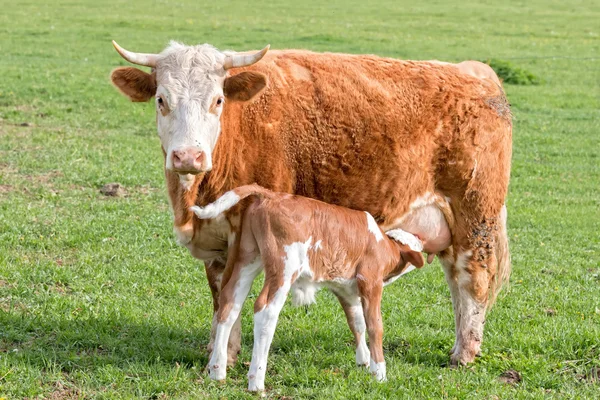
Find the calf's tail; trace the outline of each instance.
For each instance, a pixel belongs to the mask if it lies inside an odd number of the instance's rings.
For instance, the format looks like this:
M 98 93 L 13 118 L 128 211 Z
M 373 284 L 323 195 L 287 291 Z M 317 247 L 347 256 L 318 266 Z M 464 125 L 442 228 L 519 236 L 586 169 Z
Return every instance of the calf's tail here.
M 263 196 L 271 192 L 270 191 L 256 184 L 249 185 L 241 186 L 224 194 L 214 202 L 203 207 L 195 206 L 190 208 L 199 219 L 213 219 L 227 211 L 236 205 L 246 197 L 254 195 Z

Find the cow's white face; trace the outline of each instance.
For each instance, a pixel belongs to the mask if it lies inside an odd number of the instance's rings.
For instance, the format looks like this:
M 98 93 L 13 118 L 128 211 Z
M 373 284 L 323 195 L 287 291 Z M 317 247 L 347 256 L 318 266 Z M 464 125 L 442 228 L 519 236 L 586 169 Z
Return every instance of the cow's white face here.
M 157 127 L 162 146 L 165 151 L 167 168 L 181 173 L 194 173 L 208 171 L 212 168 L 212 156 L 220 131 L 220 118 L 225 100 L 223 89 L 226 73 L 223 67 L 225 55 L 208 45 L 189 47 L 176 44 L 166 49 L 158 58 L 156 68 L 157 91 L 155 98 L 157 114 Z
M 266 85 L 266 76 L 255 72 L 243 72 L 237 75 L 227 76 L 226 68 L 243 66 L 231 61 L 231 55 L 236 53 L 222 53 L 210 45 L 188 46 L 173 42 L 159 55 L 142 55 L 148 57 L 152 56 L 152 66 L 155 68 L 150 75 L 135 68 L 117 68 L 111 75 L 113 83 L 133 101 L 146 101 L 153 97 L 155 98 L 158 132 L 166 158 L 166 169 L 182 174 L 196 174 L 212 170 L 212 155 L 221 131 L 220 118 L 226 101 L 246 101 L 258 94 Z M 132 53 L 118 51 L 127 59 Z M 266 48 L 260 58 L 266 53 Z

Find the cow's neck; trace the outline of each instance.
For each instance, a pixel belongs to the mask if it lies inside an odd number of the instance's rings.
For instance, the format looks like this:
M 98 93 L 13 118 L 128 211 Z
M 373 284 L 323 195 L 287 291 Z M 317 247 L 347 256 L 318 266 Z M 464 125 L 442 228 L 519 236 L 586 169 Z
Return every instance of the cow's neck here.
M 179 243 L 184 245 L 190 242 L 193 235 L 193 214 L 190 209 L 196 203 L 198 195 L 198 187 L 204 178 L 204 174 L 183 176 L 165 169 L 165 174 L 167 185 L 167 189 L 173 212 L 174 231 L 177 237 Z
M 173 210 L 174 226 L 174 231 L 180 244 L 184 245 L 190 242 L 194 234 L 194 224 L 201 226 L 203 222 L 195 218 L 189 207 L 196 205 L 203 206 L 214 201 L 225 192 L 240 185 L 235 179 L 237 175 L 234 169 L 240 164 L 235 158 L 239 152 L 234 150 L 234 146 L 240 145 L 239 140 L 234 141 L 221 137 L 213 153 L 213 167 L 210 172 L 193 175 L 180 175 L 165 169 L 165 174 L 168 193 Z

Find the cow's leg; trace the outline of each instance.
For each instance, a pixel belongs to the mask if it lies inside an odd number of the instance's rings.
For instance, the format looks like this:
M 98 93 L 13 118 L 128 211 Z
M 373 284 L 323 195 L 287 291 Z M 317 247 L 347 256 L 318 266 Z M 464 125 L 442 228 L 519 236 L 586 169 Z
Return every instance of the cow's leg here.
M 217 314 L 219 306 L 219 296 L 221 289 L 221 284 L 225 265 L 219 261 L 207 262 L 205 267 L 207 278 L 213 299 L 213 316 L 212 320 L 210 341 L 207 347 L 207 350 L 210 356 L 213 350 L 217 323 Z M 227 355 L 227 366 L 233 366 L 237 360 L 238 355 L 241 349 L 241 314 L 240 314 L 234 324 L 228 341 Z
M 217 314 L 219 306 L 219 296 L 222 277 L 225 266 L 223 263 L 215 261 L 211 261 L 209 262 L 205 262 L 205 270 L 213 301 L 213 315 L 210 336 L 210 340 L 207 349 L 208 353 L 211 354 L 214 347 L 214 340 L 216 331 L 217 319 Z
M 280 312 L 285 302 L 291 286 L 291 278 L 284 276 L 283 281 L 265 275 L 265 284 L 255 303 L 254 312 L 254 343 L 251 363 L 248 375 L 248 390 L 253 391 L 260 391 L 264 390 L 264 384 L 268 355 L 278 320 Z M 275 270 L 284 268 L 282 264 L 281 267 L 275 267 Z
M 217 313 L 217 320 L 214 344 L 214 348 L 208 366 L 210 378 L 217 380 L 223 380 L 226 376 L 226 369 L 228 358 L 228 342 L 232 329 L 240 314 L 244 302 L 251 288 L 255 277 L 260 273 L 262 265 L 260 259 L 253 254 L 252 257 L 242 258 L 235 262 L 231 275 L 228 279 L 223 281 L 223 286 L 219 298 L 219 309 Z
M 370 352 L 366 342 L 366 326 L 361 301 L 359 296 L 345 296 L 334 291 L 334 293 L 340 302 L 346 316 L 348 324 L 355 338 L 356 350 L 356 364 L 359 366 L 369 366 Z
M 370 372 L 377 380 L 381 382 L 386 380 L 386 366 L 383 353 L 383 323 L 381 313 L 381 303 L 383 287 L 383 282 L 380 281 L 376 282 L 357 278 L 357 284 L 362 303 L 366 326 L 369 337 L 370 359 Z
M 450 248 L 442 252 L 438 257 L 441 263 L 450 291 L 455 320 L 455 338 L 457 338 L 460 327 L 459 308 L 459 303 L 460 299 L 458 287 L 458 283 L 455 276 L 454 259 L 452 248 Z M 449 354 L 453 354 L 457 346 L 456 340 Z
M 503 251 L 499 251 L 504 244 L 499 242 L 499 234 L 505 232 L 500 207 L 497 211 L 489 211 L 489 215 L 475 215 L 471 214 L 469 218 L 464 217 L 467 213 L 457 219 L 457 233 L 453 239 L 453 256 L 443 260 L 446 272 L 447 279 L 450 285 L 456 317 L 456 340 L 451 355 L 451 365 L 465 365 L 473 361 L 476 355 L 480 354 L 486 313 L 490 300 L 498 291 L 503 281 L 508 278 L 510 266 L 507 258 L 507 246 Z

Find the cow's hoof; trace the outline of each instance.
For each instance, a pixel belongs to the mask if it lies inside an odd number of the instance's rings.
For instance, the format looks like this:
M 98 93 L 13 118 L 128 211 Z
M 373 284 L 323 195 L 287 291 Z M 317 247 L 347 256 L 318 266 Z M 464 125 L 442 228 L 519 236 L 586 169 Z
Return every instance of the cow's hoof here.
M 241 347 L 236 347 L 238 348 L 228 348 L 227 361 L 227 366 L 231 366 L 230 367 L 234 366 L 237 362 L 239 353 L 241 352 Z
M 456 368 L 461 366 L 465 366 L 473 362 L 477 353 L 473 351 L 468 351 L 462 350 L 464 351 L 458 351 L 454 353 L 450 356 L 450 365 L 449 363 L 450 368 Z
M 227 362 L 227 366 L 230 367 L 234 367 L 237 362 L 238 357 L 236 353 L 235 356 L 228 356 Z

